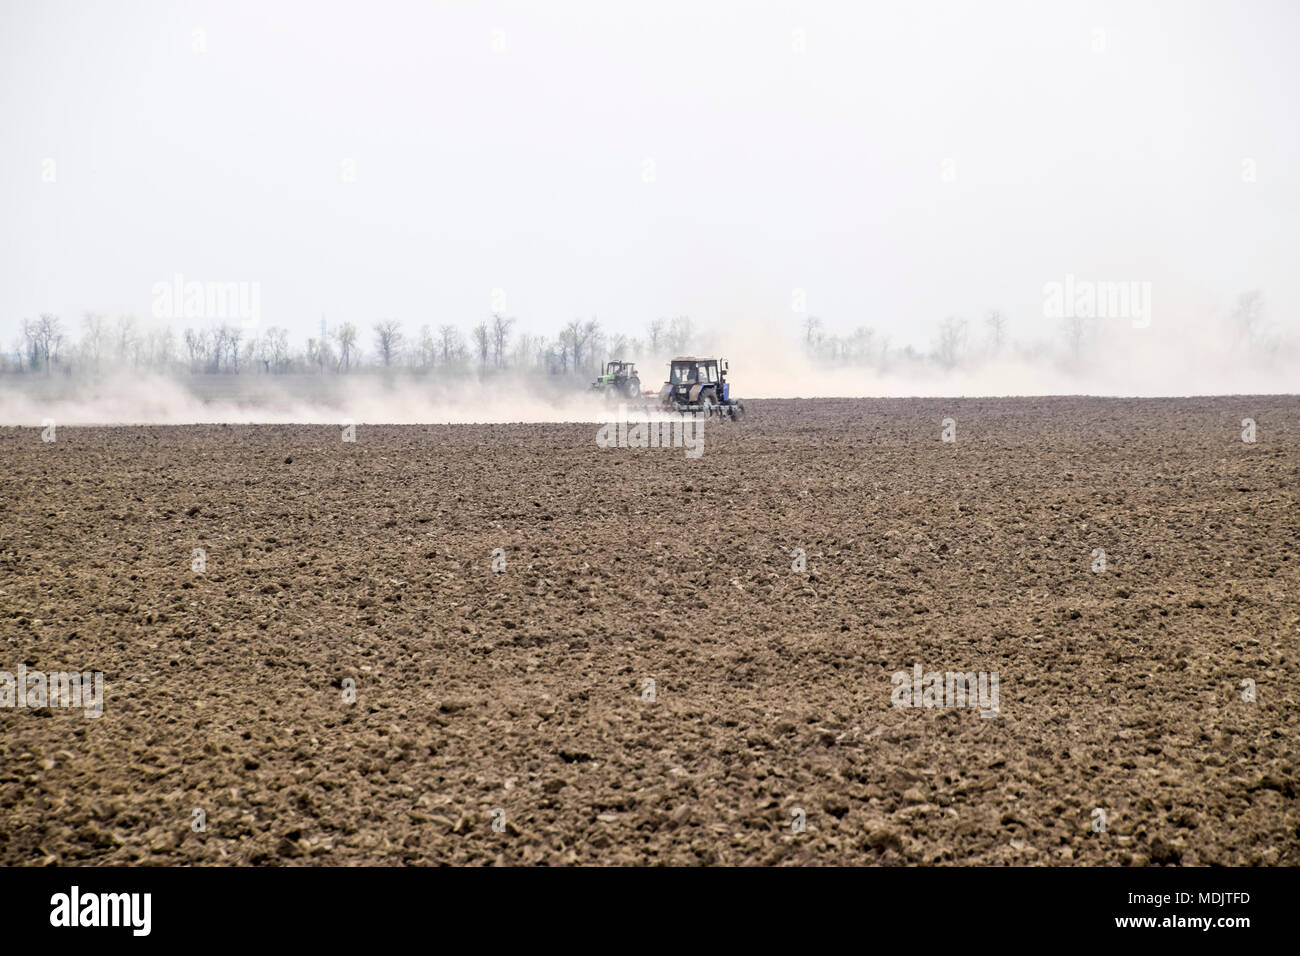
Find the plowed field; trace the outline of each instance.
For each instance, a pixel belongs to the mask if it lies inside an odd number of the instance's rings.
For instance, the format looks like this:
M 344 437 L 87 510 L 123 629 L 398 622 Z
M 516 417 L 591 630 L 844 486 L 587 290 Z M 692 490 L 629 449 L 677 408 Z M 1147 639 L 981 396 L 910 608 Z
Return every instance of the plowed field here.
M 0 671 L 103 671 L 103 716 L 54 707 L 0 707 L 0 864 L 697 864 L 1300 864 L 1300 506 L 1300 397 L 1175 400 L 1035 399 L 753 401 L 742 424 L 708 424 L 698 459 L 678 449 L 597 448 L 595 425 L 357 426 L 355 443 L 328 426 L 60 427 L 51 443 L 36 429 L 0 429 Z M 894 673 L 922 671 L 998 674 L 996 714 L 970 706 L 896 707 Z M 1255 443 L 1242 442 L 1242 418 L 1258 422 Z M 955 442 L 941 441 L 942 419 L 955 420 Z

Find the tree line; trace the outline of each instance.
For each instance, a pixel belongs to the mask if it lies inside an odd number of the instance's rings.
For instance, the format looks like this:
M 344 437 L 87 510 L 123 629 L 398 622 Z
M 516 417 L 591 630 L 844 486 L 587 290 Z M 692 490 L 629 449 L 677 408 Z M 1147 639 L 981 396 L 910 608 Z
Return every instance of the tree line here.
M 689 351 L 695 332 L 688 316 L 653 319 L 640 337 L 605 330 L 596 318 L 571 320 L 552 337 L 516 332 L 517 319 L 496 312 L 464 333 L 453 324 L 424 324 L 410 331 L 398 320 L 382 319 L 365 329 L 350 321 L 339 322 L 295 345 L 287 329 L 276 326 L 249 329 L 227 322 L 181 328 L 166 324 L 146 326 L 127 314 L 112 320 L 100 313 L 86 313 L 73 328 L 53 313 L 22 322 L 20 335 L 9 352 L 0 353 L 0 373 L 94 372 L 110 368 L 134 368 L 199 374 L 292 373 L 345 374 L 367 368 L 402 369 L 421 373 L 436 369 L 465 374 L 514 368 L 560 376 L 594 374 L 610 359 L 631 359 Z
M 495 312 L 464 333 L 453 324 L 424 324 L 410 331 L 399 321 L 384 318 L 363 329 L 352 322 L 339 322 L 295 346 L 285 328 L 246 329 L 230 322 L 178 329 L 168 324 L 144 327 L 131 315 L 111 320 L 99 313 L 86 313 L 74 331 L 52 313 L 22 322 L 21 333 L 10 352 L 0 353 L 0 373 L 93 371 L 124 367 L 199 374 L 292 373 L 345 374 L 368 368 L 467 374 L 512 369 L 558 376 L 594 375 L 610 359 L 651 360 L 692 351 L 697 344 L 693 321 L 686 315 L 651 320 L 639 337 L 605 330 L 597 319 L 573 319 L 552 336 L 516 333 L 517 319 Z M 845 335 L 826 334 L 820 318 L 810 315 L 799 318 L 799 333 L 807 356 L 822 365 L 885 369 L 893 365 L 931 364 L 947 371 L 972 361 L 984 361 L 1008 356 L 1039 361 L 1051 352 L 1047 342 L 1026 345 L 1010 341 L 1006 314 L 994 308 L 978 322 L 952 316 L 939 322 L 928 352 L 909 344 L 895 349 L 890 337 L 862 325 Z M 1225 320 L 1229 345 L 1241 351 L 1277 353 L 1285 341 L 1265 324 L 1263 294 L 1254 290 L 1239 295 Z M 1072 315 L 1059 321 L 1060 357 L 1077 366 L 1098 340 L 1101 321 Z
M 1025 343 L 1011 340 L 1006 313 L 990 308 L 979 321 L 951 315 L 938 323 L 927 351 L 910 344 L 895 349 L 890 338 L 862 325 L 846 335 L 825 334 L 821 319 L 810 314 L 800 319 L 799 330 L 805 352 L 824 365 L 870 367 L 882 370 L 894 364 L 930 364 L 947 371 L 966 364 L 1010 357 L 1038 362 L 1053 353 L 1068 364 L 1079 365 L 1088 359 L 1090 351 L 1099 343 L 1106 320 L 1072 314 L 1048 324 L 1046 330 L 1057 337 L 1058 349 L 1053 350 L 1051 339 Z M 1221 323 L 1224 346 L 1239 353 L 1272 354 L 1285 350 L 1287 343 L 1279 331 L 1266 324 L 1263 294 L 1257 289 L 1240 294 Z

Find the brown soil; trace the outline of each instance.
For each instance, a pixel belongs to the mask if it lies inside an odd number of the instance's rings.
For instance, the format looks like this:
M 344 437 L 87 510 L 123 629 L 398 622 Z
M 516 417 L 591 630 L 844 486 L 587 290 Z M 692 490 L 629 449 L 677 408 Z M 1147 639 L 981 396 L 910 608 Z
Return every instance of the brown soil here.
M 64 709 L 0 709 L 0 863 L 782 863 L 1299 864 L 1300 397 L 1177 400 L 840 400 L 752 402 L 747 422 L 709 427 L 699 460 L 675 450 L 598 449 L 593 425 L 359 427 L 354 445 L 329 426 L 60 429 L 51 445 L 34 428 L 0 430 L 0 670 L 104 670 L 108 689 L 100 720 Z M 890 675 L 919 663 L 927 670 L 998 671 L 1001 712 L 893 707 Z M 957 419 L 957 443 L 940 442 L 941 418 Z M 1258 443 L 1241 442 L 1242 418 L 1258 421 Z M 191 549 L 206 549 L 207 573 L 191 571 Z M 807 573 L 792 571 L 793 549 L 806 550 Z M 1107 571 L 1093 573 L 1093 549 L 1106 550 Z M 506 571 L 493 573 L 493 549 L 505 549 Z M 1106 813 L 1106 832 L 1093 833 L 1094 807 Z M 206 831 L 192 830 L 193 809 L 205 810 Z

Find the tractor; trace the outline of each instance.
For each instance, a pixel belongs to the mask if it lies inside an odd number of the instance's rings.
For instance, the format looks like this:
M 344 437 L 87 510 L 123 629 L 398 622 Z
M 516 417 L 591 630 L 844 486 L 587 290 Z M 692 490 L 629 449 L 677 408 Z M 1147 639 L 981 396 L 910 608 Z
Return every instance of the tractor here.
M 615 360 L 606 363 L 604 371 L 592 384 L 591 389 L 609 397 L 636 398 L 641 397 L 641 385 L 634 363 Z
M 684 356 L 671 359 L 668 381 L 664 383 L 659 393 L 659 402 L 665 409 L 682 413 L 701 413 L 707 416 L 726 416 L 735 421 L 744 415 L 744 404 L 730 395 L 730 385 L 726 380 L 728 363 L 718 359 L 707 359 Z

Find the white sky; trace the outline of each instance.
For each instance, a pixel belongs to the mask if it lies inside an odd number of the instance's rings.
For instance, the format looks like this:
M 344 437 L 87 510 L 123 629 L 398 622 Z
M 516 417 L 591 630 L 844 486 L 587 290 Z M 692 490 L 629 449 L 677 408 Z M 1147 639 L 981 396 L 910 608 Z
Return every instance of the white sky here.
M 187 280 L 260 282 L 263 320 L 305 338 L 321 319 L 471 325 L 488 314 L 497 287 L 525 331 L 548 334 L 576 315 L 637 334 L 652 316 L 690 313 L 698 325 L 790 320 L 795 288 L 831 332 L 868 324 L 904 343 L 925 344 L 939 319 L 1002 307 L 1019 336 L 1053 335 L 1042 313 L 1043 283 L 1064 278 L 1151 281 L 1154 325 L 1170 326 L 1260 286 L 1273 321 L 1292 322 L 1300 304 L 1300 4 L 1284 2 L 943 2 L 892 3 L 557 2 L 515 3 L 61 2 L 0 0 L 0 342 L 9 345 L 21 319 L 51 310 L 76 328 L 85 309 L 150 318 L 153 284 L 181 272 Z M 355 161 L 356 182 L 341 182 L 342 161 Z

